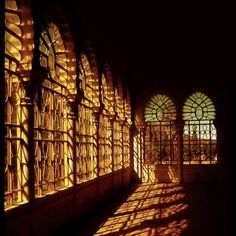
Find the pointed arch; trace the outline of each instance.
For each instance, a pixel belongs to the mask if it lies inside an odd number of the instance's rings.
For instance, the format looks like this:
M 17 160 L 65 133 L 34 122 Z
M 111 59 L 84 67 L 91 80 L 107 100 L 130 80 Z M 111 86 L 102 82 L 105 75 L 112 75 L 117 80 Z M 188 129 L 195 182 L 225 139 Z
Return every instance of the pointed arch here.
M 28 107 L 29 97 L 27 89 L 24 85 L 29 82 L 32 65 L 32 59 L 33 55 L 32 51 L 34 47 L 33 38 L 33 22 L 30 7 L 27 1 L 5 0 L 5 53 L 4 57 L 5 63 L 4 69 L 5 75 L 5 127 L 6 131 L 5 136 L 5 145 L 6 149 L 5 154 L 5 188 L 5 200 L 4 205 L 6 210 L 21 204 L 28 202 L 28 186 L 29 182 L 28 169 L 28 132 L 29 130 L 27 121 L 29 114 Z
M 173 102 L 169 97 L 162 93 L 158 93 L 151 98 L 148 102 L 145 108 L 144 115 L 146 124 L 145 131 L 145 162 L 148 164 L 154 163 L 163 164 L 177 164 L 177 137 L 175 124 L 176 116 L 176 110 L 175 106 Z
M 214 124 L 216 113 L 215 107 L 211 99 L 204 93 L 197 91 L 190 96 L 185 102 L 183 108 L 183 119 L 185 123 L 184 126 L 183 138 L 184 144 L 184 164 L 213 164 L 217 163 L 217 131 Z

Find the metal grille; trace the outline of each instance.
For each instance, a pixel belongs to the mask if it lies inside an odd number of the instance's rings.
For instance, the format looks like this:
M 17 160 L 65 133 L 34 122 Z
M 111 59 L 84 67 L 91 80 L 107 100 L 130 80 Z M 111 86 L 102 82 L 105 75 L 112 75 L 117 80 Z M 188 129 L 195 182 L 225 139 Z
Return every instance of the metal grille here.
M 183 144 L 184 152 L 184 164 L 213 164 L 217 163 L 217 138 L 216 129 L 212 121 L 207 121 L 195 122 L 187 121 L 185 122 L 184 131 L 184 139 L 183 137 L 184 145 Z
M 28 200 L 28 125 L 26 122 L 28 119 L 28 109 L 22 104 L 22 100 L 25 96 L 25 92 L 23 87 L 20 83 L 16 75 L 13 74 L 9 71 L 5 71 L 5 84 L 6 88 L 5 99 L 5 162 L 5 209 L 6 209 L 12 206 L 15 206 Z
M 143 139 L 144 135 L 141 129 L 134 135 L 133 143 L 134 151 L 133 156 L 134 154 L 134 170 L 136 174 L 139 178 L 142 178 L 142 173 L 144 169 L 143 164 L 143 155 L 144 145 L 144 141 Z
M 5 191 L 4 200 L 4 206 L 5 210 L 11 209 L 13 207 L 28 201 L 28 143 L 28 126 L 27 121 L 29 117 L 26 98 L 26 93 L 21 81 L 19 70 L 23 64 L 21 51 L 23 47 L 23 42 L 22 21 L 18 5 L 16 1 L 10 1 L 6 0 L 5 5 L 5 67 L 4 65 L 5 74 L 4 78 L 5 82 L 5 158 L 4 193 Z M 29 60 L 30 56 L 23 61 L 29 66 L 30 66 Z
M 49 23 L 42 31 L 39 40 L 39 48 L 40 56 L 39 61 L 41 66 L 47 70 L 47 76 L 42 83 L 42 85 L 35 94 L 34 103 L 34 148 L 35 164 L 34 168 L 35 172 L 35 194 L 37 197 L 49 194 L 60 189 L 71 186 L 73 181 L 73 122 L 70 116 L 71 110 L 69 106 L 69 94 L 68 89 L 71 85 L 68 81 L 68 70 L 65 46 L 58 28 L 54 23 Z
M 76 158 L 77 182 L 80 182 L 94 178 L 97 176 L 97 143 L 96 139 L 97 135 L 97 129 L 92 109 L 81 104 L 78 109 L 78 120 L 76 128 Z
M 145 164 L 176 164 L 177 162 L 177 137 L 174 123 L 172 122 L 165 122 L 165 124 L 155 125 L 150 125 L 146 126 L 145 133 L 145 158 L 144 160 Z
M 162 94 L 157 94 L 149 101 L 145 109 L 145 120 L 147 124 L 145 130 L 145 156 L 144 160 L 145 164 L 177 164 L 177 138 L 175 125 L 174 121 L 176 120 L 176 110 L 174 104 L 171 99 L 166 96 Z
M 128 125 L 126 124 L 124 124 L 123 127 L 123 155 L 124 163 L 124 167 L 128 167 L 130 164 L 130 129 Z
M 34 136 L 35 144 L 34 148 L 35 158 L 35 192 L 36 196 L 41 196 L 60 189 L 71 186 L 73 178 L 72 174 L 73 170 L 73 148 L 72 144 L 73 124 L 72 120 L 69 117 L 70 109 L 68 106 L 67 99 L 65 95 L 65 89 L 62 87 L 46 80 L 43 84 L 42 88 L 39 89 L 35 97 L 34 114 L 35 125 L 34 130 Z
M 113 154 L 114 162 L 114 170 L 116 170 L 121 169 L 123 164 L 122 161 L 122 144 L 123 146 L 122 139 L 122 128 L 119 122 L 120 121 L 114 121 L 113 128 L 113 134 L 114 156 Z
M 213 164 L 217 163 L 217 133 L 213 121 L 215 118 L 215 108 L 213 103 L 205 94 L 200 92 L 196 92 L 187 99 L 184 105 L 183 110 L 183 118 L 185 122 L 183 134 L 183 139 L 184 159 L 183 157 L 184 164 Z
M 100 115 L 99 132 L 99 165 L 100 175 L 107 174 L 105 173 L 110 173 L 112 170 L 112 130 L 111 123 L 109 119 L 109 118 L 104 115 Z

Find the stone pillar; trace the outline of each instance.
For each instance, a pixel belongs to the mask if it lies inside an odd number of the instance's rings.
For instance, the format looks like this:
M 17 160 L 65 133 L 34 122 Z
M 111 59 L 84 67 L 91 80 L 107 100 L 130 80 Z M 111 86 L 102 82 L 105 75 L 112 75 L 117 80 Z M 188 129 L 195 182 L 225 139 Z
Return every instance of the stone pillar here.
M 111 139 L 112 151 L 111 149 L 112 155 L 112 173 L 114 173 L 114 144 L 113 139 L 114 135 L 113 137 L 114 127 L 114 123 L 115 117 L 114 115 L 110 115 L 109 117 L 111 128 L 110 126 L 111 130 Z
M 231 157 L 229 150 L 229 149 L 227 146 L 231 141 L 229 137 L 229 132 L 230 128 L 232 133 L 233 128 L 232 124 L 229 124 L 226 122 L 224 122 L 225 117 L 221 116 L 223 115 L 218 115 L 219 119 L 218 117 L 214 122 L 217 134 L 217 164 L 218 168 L 219 178 L 218 180 L 225 181 L 228 179 L 228 170 L 229 162 L 228 164 L 229 159 L 227 159 Z M 224 113 L 223 113 L 224 115 L 226 114 Z
M 143 163 L 145 156 L 145 125 L 140 125 L 139 129 L 140 135 L 140 176 L 142 182 L 143 176 Z M 148 181 L 149 179 L 149 168 L 148 170 Z
M 24 97 L 21 97 L 21 107 L 22 111 L 21 111 L 24 115 L 24 122 L 22 119 L 21 122 L 22 127 L 25 131 L 24 136 L 23 138 L 27 146 L 28 156 L 28 165 L 26 162 L 24 168 L 28 168 L 27 172 L 28 176 L 28 189 L 29 197 L 29 204 L 33 204 L 35 197 L 35 191 L 34 184 L 35 186 L 34 167 L 35 160 L 34 151 L 34 108 L 33 104 L 34 98 L 34 90 L 30 81 L 25 81 L 27 82 L 22 82 L 23 86 L 22 87 L 22 93 L 25 94 Z
M 134 135 L 136 128 L 135 130 L 135 126 L 133 123 L 130 127 L 130 163 L 131 175 L 131 179 L 134 180 L 135 178 L 134 163 L 134 144 L 133 146 L 134 142 Z
M 98 110 L 94 110 L 95 123 L 96 127 L 96 132 L 97 148 L 97 161 L 96 159 L 97 163 L 97 177 L 99 177 L 100 173 L 100 167 L 99 158 L 100 160 L 99 151 L 99 133 L 100 119 L 100 115 L 101 115 L 104 108 L 104 107 L 105 106 L 101 105 Z
M 122 186 L 124 186 L 124 131 L 123 129 L 125 121 L 123 120 L 118 121 L 120 122 L 121 128 L 120 132 L 121 132 L 122 147 Z
M 177 153 L 178 169 L 178 181 L 180 184 L 183 180 L 183 133 L 184 123 L 183 121 L 179 121 L 176 123 L 177 143 Z
M 72 150 L 70 150 L 72 155 L 71 160 L 72 163 L 71 164 L 69 159 L 69 166 L 72 166 L 72 173 L 69 173 L 69 179 L 71 179 L 74 187 L 77 183 L 77 174 L 76 161 L 77 163 L 76 156 L 76 122 L 78 115 L 78 106 L 77 102 L 73 101 L 71 101 L 70 103 L 69 101 L 69 106 L 70 110 L 68 114 L 68 118 L 70 123 L 72 127 L 68 130 L 69 134 L 69 137 L 71 137 L 70 141 L 68 137 L 68 140 L 69 144 Z

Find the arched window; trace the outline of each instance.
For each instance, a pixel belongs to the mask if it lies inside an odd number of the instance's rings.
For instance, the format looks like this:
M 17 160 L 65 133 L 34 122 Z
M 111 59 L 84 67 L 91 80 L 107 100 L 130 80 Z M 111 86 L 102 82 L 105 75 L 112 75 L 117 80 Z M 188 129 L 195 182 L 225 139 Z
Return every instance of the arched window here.
M 99 165 L 100 175 L 107 174 L 105 173 L 110 173 L 112 170 L 112 127 L 111 120 L 113 119 L 114 111 L 114 97 L 113 88 L 112 84 L 109 84 L 104 74 L 102 74 L 101 81 L 101 101 L 104 107 L 101 114 L 100 113 L 99 126 Z
M 58 190 L 72 185 L 73 177 L 73 159 L 73 146 L 72 142 L 73 132 L 73 123 L 69 116 L 71 110 L 69 104 L 69 98 L 72 96 L 67 87 L 72 87 L 70 79 L 68 76 L 68 63 L 65 45 L 61 34 L 57 26 L 53 23 L 48 23 L 41 33 L 39 41 L 40 63 L 41 67 L 46 69 L 47 75 L 38 89 L 35 95 L 34 108 L 35 118 L 34 116 L 35 160 L 35 192 L 36 196 L 42 196 Z
M 132 123 L 131 120 L 131 110 L 130 97 L 129 92 L 130 91 L 126 90 L 126 95 L 124 101 L 124 110 L 125 122 L 123 126 L 123 149 L 124 167 L 126 167 L 130 165 L 130 127 Z
M 119 88 L 115 87 L 115 107 L 116 115 L 114 120 L 113 129 L 113 134 L 114 156 L 113 154 L 114 160 L 114 170 L 116 170 L 122 168 L 123 164 L 122 160 L 123 150 L 122 152 L 123 144 L 123 129 L 122 120 L 124 120 L 124 112 L 123 101 L 122 92 Z
M 29 97 L 22 82 L 25 84 L 29 82 L 29 76 L 32 64 L 33 34 L 32 24 L 33 24 L 29 9 L 27 5 L 23 5 L 22 1 L 6 0 L 5 3 L 5 65 L 4 69 L 5 75 L 5 159 L 5 176 L 4 183 L 5 197 L 4 205 L 6 210 L 28 201 L 28 185 L 29 181 L 28 170 L 28 135 L 29 137 L 28 126 L 29 113 L 28 110 L 28 101 Z M 27 7 L 27 15 L 25 12 Z
M 176 110 L 174 104 L 170 98 L 163 94 L 157 94 L 148 102 L 145 108 L 145 115 L 144 113 L 146 125 L 145 132 L 145 164 L 152 164 L 156 163 L 161 164 L 173 164 L 177 163 L 177 154 L 176 156 L 177 148 L 177 138 L 175 126 L 176 114 Z
M 96 122 L 94 114 L 94 109 L 97 103 L 96 100 L 96 86 L 94 86 L 95 81 L 94 74 L 92 73 L 89 61 L 85 53 L 81 53 L 81 62 L 79 66 L 80 70 L 80 88 L 83 93 L 83 97 L 81 101 L 78 105 L 78 120 L 76 128 L 76 160 L 77 178 L 77 182 L 85 181 L 97 177 L 97 129 Z
M 196 92 L 189 97 L 186 101 L 183 107 L 183 120 L 185 121 L 183 138 L 184 142 L 184 164 L 211 164 L 217 162 L 217 136 L 216 129 L 213 123 L 216 115 L 215 110 L 214 104 L 208 96 L 201 92 Z

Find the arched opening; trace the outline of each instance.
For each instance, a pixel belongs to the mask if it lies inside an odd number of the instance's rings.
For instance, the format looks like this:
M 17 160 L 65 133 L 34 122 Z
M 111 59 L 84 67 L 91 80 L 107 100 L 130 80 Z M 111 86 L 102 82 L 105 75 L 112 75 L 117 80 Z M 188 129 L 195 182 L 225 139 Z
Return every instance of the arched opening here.
M 145 130 L 145 153 L 144 162 L 147 164 L 156 164 L 160 165 L 171 164 L 177 164 L 177 137 L 175 125 L 176 115 L 176 110 L 174 104 L 170 98 L 163 94 L 157 94 L 149 101 L 145 108 L 145 121 L 146 125 Z
M 71 186 L 73 181 L 73 146 L 72 142 L 73 132 L 73 123 L 70 117 L 71 112 L 70 99 L 72 96 L 68 88 L 73 87 L 68 71 L 67 55 L 64 41 L 61 32 L 55 23 L 49 22 L 45 26 L 41 32 L 39 40 L 39 58 L 40 66 L 46 71 L 41 86 L 38 87 L 35 94 L 34 107 L 34 135 L 35 145 L 34 149 L 35 155 L 35 195 L 38 197 L 50 194 L 55 191 Z
M 99 119 L 99 156 L 98 154 L 99 160 L 99 174 L 101 175 L 112 172 L 112 138 L 112 124 L 114 116 L 114 99 L 113 84 L 108 82 L 107 73 L 106 72 L 106 78 L 104 73 L 101 77 L 101 82 L 100 86 L 101 90 L 101 103 L 103 108 L 100 114 Z M 113 138 L 114 140 L 114 135 Z
M 28 125 L 29 111 L 28 106 L 30 102 L 27 87 L 29 80 L 29 76 L 32 65 L 32 50 L 34 46 L 33 41 L 33 32 L 31 12 L 28 5 L 23 1 L 5 0 L 5 51 L 4 58 L 5 64 L 4 68 L 5 92 L 5 167 L 4 190 L 5 193 L 4 206 L 6 210 L 27 202 L 29 198 L 29 170 L 28 161 L 29 163 L 28 142 L 29 130 Z
M 201 92 L 195 92 L 187 99 L 183 107 L 184 132 L 183 133 L 183 154 L 184 152 L 183 163 L 186 164 L 213 164 L 217 163 L 218 159 L 217 152 L 217 134 L 216 129 L 214 123 L 216 113 L 214 104 L 208 96 Z
M 77 183 L 91 179 L 97 177 L 97 127 L 96 123 L 97 123 L 94 111 L 96 111 L 96 107 L 98 103 L 96 93 L 96 87 L 99 85 L 97 80 L 97 85 L 95 84 L 96 80 L 92 71 L 87 55 L 83 52 L 81 55 L 81 62 L 79 66 L 80 80 L 79 86 L 82 93 L 81 100 L 78 105 L 78 119 L 76 123 L 76 168 L 77 172 L 76 174 L 77 178 Z
M 130 142 L 130 128 L 132 123 L 131 118 L 131 106 L 130 97 L 128 89 L 126 89 L 126 91 L 124 101 L 124 113 L 125 121 L 123 125 L 123 151 L 124 167 L 130 166 L 130 147 L 131 149 Z

